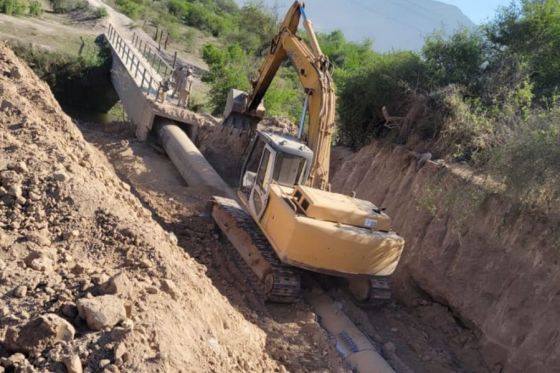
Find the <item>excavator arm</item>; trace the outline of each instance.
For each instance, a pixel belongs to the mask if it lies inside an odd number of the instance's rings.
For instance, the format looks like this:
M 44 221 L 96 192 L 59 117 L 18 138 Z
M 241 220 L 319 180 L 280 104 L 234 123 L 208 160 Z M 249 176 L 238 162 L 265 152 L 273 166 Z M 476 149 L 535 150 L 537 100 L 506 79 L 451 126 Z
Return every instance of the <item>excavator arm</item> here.
M 253 84 L 252 92 L 246 97 L 240 108 L 236 110 L 235 105 L 228 105 L 230 110 L 226 109 L 225 118 L 235 112 L 251 119 L 252 130 L 260 117 L 259 107 L 265 94 L 283 61 L 289 58 L 298 75 L 300 81 L 308 98 L 308 111 L 309 117 L 307 133 L 307 142 L 314 155 L 310 171 L 308 185 L 321 189 L 328 189 L 330 155 L 331 141 L 335 118 L 335 100 L 334 85 L 329 70 L 329 61 L 322 53 L 311 23 L 306 17 L 303 5 L 297 0 L 289 10 L 282 24 L 279 32 L 273 40 L 268 54 L 265 58 L 259 70 L 259 77 Z M 304 19 L 304 26 L 308 35 L 310 46 L 296 34 L 302 15 Z

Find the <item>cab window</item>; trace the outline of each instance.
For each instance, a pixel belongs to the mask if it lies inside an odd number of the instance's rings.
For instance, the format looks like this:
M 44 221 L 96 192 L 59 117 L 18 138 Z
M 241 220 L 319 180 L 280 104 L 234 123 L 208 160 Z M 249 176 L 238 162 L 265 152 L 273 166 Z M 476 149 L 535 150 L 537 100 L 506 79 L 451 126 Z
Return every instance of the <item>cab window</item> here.
M 270 152 L 269 149 L 265 148 L 263 154 L 257 178 L 257 184 L 260 185 L 264 190 L 265 188 L 264 183 L 266 178 L 270 156 Z
M 292 186 L 300 183 L 302 174 L 304 171 L 306 161 L 304 158 L 289 154 L 283 153 L 277 153 L 276 158 L 276 163 L 274 168 L 274 172 L 273 179 L 277 182 L 282 185 L 288 186 Z

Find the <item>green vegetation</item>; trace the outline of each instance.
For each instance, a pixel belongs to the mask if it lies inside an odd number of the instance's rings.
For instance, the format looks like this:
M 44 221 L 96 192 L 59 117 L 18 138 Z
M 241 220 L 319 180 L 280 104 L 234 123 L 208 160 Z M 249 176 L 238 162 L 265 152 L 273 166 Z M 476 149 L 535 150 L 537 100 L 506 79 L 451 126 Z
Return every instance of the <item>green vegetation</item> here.
M 54 12 L 60 14 L 67 13 L 72 11 L 81 10 L 86 10 L 90 7 L 86 0 L 50 0 Z
M 210 84 L 210 102 L 213 108 L 213 114 L 221 114 L 225 108 L 228 92 L 233 88 L 247 91 L 250 87 L 246 67 L 248 63 L 248 57 L 238 45 L 234 44 L 226 48 L 220 48 L 210 45 L 205 46 L 203 52 L 203 57 L 210 69 L 208 74 L 203 77 L 204 81 Z
M 116 102 L 118 98 L 112 87 L 109 74 L 111 65 L 111 51 L 105 43 L 102 37 L 95 39 L 84 40 L 84 46 L 74 53 L 69 53 L 50 51 L 33 47 L 27 44 L 17 43 L 11 43 L 10 46 L 15 53 L 29 64 L 40 78 L 47 82 L 56 98 L 61 104 L 100 112 L 107 112 Z
M 83 12 L 87 16 L 94 18 L 103 18 L 108 16 L 108 12 L 105 6 L 101 6 L 97 7 L 93 7 L 85 0 L 50 0 L 54 12 L 57 13 L 62 14 L 74 12 Z
M 411 52 L 397 52 L 383 55 L 376 55 L 366 61 L 367 66 L 356 69 L 345 74 L 336 74 L 338 85 L 337 93 L 339 98 L 338 107 L 340 122 L 338 130 L 338 143 L 357 148 L 367 144 L 375 137 L 379 137 L 387 132 L 381 110 L 382 106 L 404 100 L 409 90 L 408 84 L 413 84 L 425 79 L 425 68 L 419 56 Z
M 95 18 L 104 18 L 108 16 L 108 12 L 106 7 L 102 6 L 98 6 L 100 7 L 96 7 L 94 12 Z
M 19 16 L 39 16 L 43 13 L 42 7 L 40 1 L 36 0 L 26 1 L 28 0 L 0 0 L 0 12 L 8 15 Z

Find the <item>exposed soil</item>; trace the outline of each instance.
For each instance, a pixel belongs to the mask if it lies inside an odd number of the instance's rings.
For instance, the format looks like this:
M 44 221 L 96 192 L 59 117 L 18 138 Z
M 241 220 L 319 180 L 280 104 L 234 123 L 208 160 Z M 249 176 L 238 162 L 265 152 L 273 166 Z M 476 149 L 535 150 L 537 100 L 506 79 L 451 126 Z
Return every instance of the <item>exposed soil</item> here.
M 337 366 L 337 357 L 327 347 L 327 365 L 321 365 L 316 359 L 323 359 L 321 351 L 325 351 L 324 335 L 313 321 L 316 317 L 305 303 L 289 306 L 263 304 L 247 270 L 241 270 L 230 261 L 235 254 L 225 240 L 218 238 L 218 234 L 204 216 L 204 208 L 209 197 L 204 190 L 196 190 L 185 185 L 180 175 L 166 156 L 150 145 L 136 141 L 132 130 L 125 125 L 113 124 L 104 129 L 95 124 L 82 124 L 81 128 L 87 140 L 99 147 L 108 157 L 118 175 L 133 187 L 133 191 L 147 206 L 165 229 L 176 234 L 180 244 L 198 261 L 208 267 L 208 274 L 217 288 L 246 316 L 257 323 L 268 335 L 267 345 L 273 356 L 279 358 L 291 371 L 299 371 L 301 362 L 307 367 L 330 369 Z M 428 298 L 417 297 L 408 307 L 402 304 L 393 304 L 382 310 L 364 310 L 355 305 L 337 282 L 331 279 L 319 278 L 327 291 L 365 334 L 371 338 L 378 350 L 399 373 L 418 372 L 482 372 L 487 371 L 479 355 L 475 337 L 472 331 L 460 325 L 447 308 Z M 218 131 L 210 127 L 209 132 L 202 131 L 199 140 L 207 145 L 225 141 L 224 136 L 229 136 L 231 131 Z M 286 347 L 286 338 L 299 346 L 287 351 Z M 275 123 L 265 122 L 265 126 L 273 128 Z M 230 137 L 230 142 L 238 138 L 238 134 Z
M 82 367 L 92 371 L 224 371 L 337 371 L 341 361 L 307 305 L 269 306 L 260 302 L 243 276 L 236 278 L 223 251 L 226 246 L 212 236 L 212 226 L 200 217 L 200 207 L 206 197 L 197 191 L 192 198 L 182 189 L 177 174 L 166 173 L 172 166 L 160 154 L 144 159 L 132 140 L 109 136 L 105 145 L 119 159 L 119 173 L 137 184 L 132 186 L 118 177 L 105 157 L 87 142 L 74 124 L 62 111 L 47 87 L 4 46 L 0 44 L 0 269 L 0 342 L 0 368 L 9 371 L 81 371 Z M 176 237 L 161 227 L 178 232 Z
M 86 139 L 103 151 L 107 156 L 120 178 L 132 186 L 132 191 L 152 213 L 154 218 L 167 230 L 175 234 L 181 247 L 207 269 L 206 273 L 214 285 L 229 301 L 242 314 L 266 333 L 266 349 L 270 356 L 284 364 L 291 371 L 344 371 L 340 360 L 325 331 L 321 329 L 312 310 L 303 302 L 291 305 L 265 304 L 250 270 L 233 262 L 234 250 L 218 232 L 205 214 L 206 206 L 210 196 L 206 190 L 196 189 L 186 186 L 180 175 L 166 156 L 148 144 L 136 141 L 132 130 L 125 127 L 116 133 L 108 133 L 95 124 L 82 124 L 81 128 Z
M 558 249 L 560 223 L 557 216 L 538 214 L 526 210 L 504 195 L 498 194 L 465 168 L 443 162 L 429 160 L 400 146 L 374 142 L 354 154 L 346 150 L 333 152 L 332 188 L 336 191 L 346 193 L 356 192 L 358 197 L 365 198 L 384 208 L 393 219 L 394 229 L 407 240 L 403 257 L 393 277 L 398 299 L 409 307 L 409 315 L 416 315 L 428 325 L 428 350 L 416 345 L 419 339 L 403 340 L 419 357 L 439 355 L 441 346 L 451 371 L 536 372 L 558 371 L 560 364 L 560 328 L 558 324 L 559 270 L 560 253 Z M 406 336 L 412 334 L 401 329 L 398 323 L 410 328 L 417 323 L 408 317 L 401 320 L 394 319 L 395 326 Z M 421 364 L 429 371 L 438 371 L 431 365 Z M 439 334 L 432 335 L 433 330 L 441 330 Z

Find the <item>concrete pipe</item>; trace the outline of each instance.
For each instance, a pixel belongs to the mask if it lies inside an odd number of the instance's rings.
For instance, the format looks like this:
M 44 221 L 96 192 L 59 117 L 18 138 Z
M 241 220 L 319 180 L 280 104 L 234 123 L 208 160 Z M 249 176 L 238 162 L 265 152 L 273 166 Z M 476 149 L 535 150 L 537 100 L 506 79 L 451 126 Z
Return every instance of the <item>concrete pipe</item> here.
M 236 198 L 233 191 L 217 173 L 194 144 L 180 127 L 170 120 L 158 120 L 154 125 L 157 134 L 162 146 L 173 163 L 189 186 L 192 187 L 199 187 L 212 188 L 220 195 L 231 198 Z

